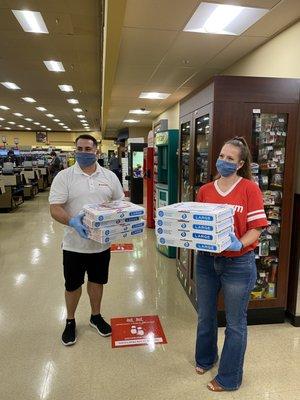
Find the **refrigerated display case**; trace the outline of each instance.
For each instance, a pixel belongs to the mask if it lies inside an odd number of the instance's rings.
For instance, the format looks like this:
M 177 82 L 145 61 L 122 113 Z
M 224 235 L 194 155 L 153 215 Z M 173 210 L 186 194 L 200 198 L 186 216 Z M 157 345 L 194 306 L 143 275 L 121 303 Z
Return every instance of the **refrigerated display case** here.
M 251 149 L 253 158 L 252 169 L 254 179 L 262 190 L 269 226 L 263 230 L 256 253 L 257 271 L 257 281 L 249 302 L 248 323 L 275 323 L 284 321 L 287 302 L 287 295 L 294 189 L 295 160 L 300 87 L 300 80 L 293 79 L 220 76 L 214 78 L 210 84 L 180 104 L 180 119 L 181 131 L 180 144 L 184 143 L 185 124 L 189 122 L 190 130 L 189 173 L 188 184 L 184 185 L 183 172 L 180 176 L 180 201 L 184 198 L 195 199 L 195 194 L 201 185 L 212 180 L 216 172 L 215 165 L 220 149 L 225 141 L 235 136 L 245 136 Z M 195 290 L 195 253 L 186 253 L 184 258 L 180 250 L 177 254 L 177 265 L 178 277 L 195 306 L 197 301 Z M 224 303 L 221 295 L 219 302 L 219 325 L 225 325 Z M 189 188 L 188 193 L 183 191 L 184 197 L 181 192 L 184 187 Z M 183 151 L 180 161 L 187 155 Z M 193 190 L 186 185 L 193 186 Z M 182 267 L 185 259 L 185 268 Z

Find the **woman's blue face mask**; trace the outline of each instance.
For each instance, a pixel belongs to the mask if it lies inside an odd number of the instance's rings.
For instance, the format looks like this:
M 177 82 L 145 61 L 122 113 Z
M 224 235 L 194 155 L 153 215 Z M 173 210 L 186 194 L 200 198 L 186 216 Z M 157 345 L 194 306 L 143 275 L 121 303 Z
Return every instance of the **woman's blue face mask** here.
M 216 166 L 217 170 L 221 176 L 226 177 L 227 177 L 234 174 L 237 170 L 238 168 L 238 164 L 227 161 L 220 159 L 218 159 L 216 163 Z
M 77 152 L 75 158 L 76 156 L 76 161 L 77 161 L 80 167 L 85 168 L 93 165 L 96 161 L 96 155 L 95 153 L 83 152 Z

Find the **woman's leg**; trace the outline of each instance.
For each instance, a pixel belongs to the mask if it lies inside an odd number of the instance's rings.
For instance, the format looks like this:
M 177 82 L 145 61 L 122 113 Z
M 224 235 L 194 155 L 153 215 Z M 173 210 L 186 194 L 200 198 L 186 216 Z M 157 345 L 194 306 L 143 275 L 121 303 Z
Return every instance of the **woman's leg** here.
M 204 255 L 197 254 L 197 261 L 196 272 L 197 292 L 198 314 L 198 321 L 195 358 L 196 362 L 196 366 L 206 370 L 211 368 L 216 361 L 218 356 L 217 339 L 217 332 L 218 328 L 217 323 L 217 298 L 220 287 L 220 282 L 219 277 L 215 271 L 214 264 L 214 256 Z
M 247 309 L 251 290 L 253 289 L 256 279 L 256 267 L 254 253 L 252 252 L 240 257 L 228 259 L 221 276 L 222 288 L 224 294 L 226 317 L 227 323 L 225 333 L 225 340 L 220 362 L 218 374 L 215 381 L 224 388 L 230 390 L 238 389 L 242 381 L 244 357 L 247 343 Z

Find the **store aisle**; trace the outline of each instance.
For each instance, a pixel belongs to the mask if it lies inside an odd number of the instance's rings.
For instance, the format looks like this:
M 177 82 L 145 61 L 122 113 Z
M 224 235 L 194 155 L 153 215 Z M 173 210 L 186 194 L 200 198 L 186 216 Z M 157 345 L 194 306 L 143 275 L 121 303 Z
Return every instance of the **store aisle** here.
M 76 346 L 65 348 L 60 340 L 65 318 L 63 280 L 61 270 L 61 259 L 60 242 L 63 228 L 51 220 L 48 210 L 47 193 L 42 193 L 35 200 L 24 203 L 15 213 L 0 214 L 0 376 L 0 397 L 6 400 L 17 399 L 112 400 L 119 399 L 138 400 L 209 399 L 218 398 L 251 400 L 255 398 L 280 400 L 285 399 L 299 399 L 300 330 L 288 324 L 250 327 L 244 384 L 238 393 L 212 394 L 205 386 L 212 376 L 213 372 L 200 377 L 194 373 L 193 359 L 196 319 L 196 313 L 183 291 L 176 277 L 175 261 L 167 259 L 156 252 L 153 231 L 148 231 L 144 239 L 134 240 L 135 252 L 113 254 L 110 273 L 110 282 L 105 291 L 102 313 L 106 318 L 157 314 L 160 318 L 168 341 L 167 345 L 159 345 L 155 348 L 137 347 L 122 349 L 112 349 L 110 339 L 101 337 L 88 325 L 90 309 L 85 291 L 77 313 L 78 339 Z M 224 332 L 221 328 L 219 342 L 223 342 Z

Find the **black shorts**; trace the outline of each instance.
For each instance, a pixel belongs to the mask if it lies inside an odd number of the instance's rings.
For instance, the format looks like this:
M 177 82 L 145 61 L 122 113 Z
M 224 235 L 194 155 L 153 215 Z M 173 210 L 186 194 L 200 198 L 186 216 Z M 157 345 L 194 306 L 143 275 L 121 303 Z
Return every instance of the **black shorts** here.
M 85 271 L 88 276 L 88 281 L 95 283 L 102 284 L 106 284 L 108 281 L 108 277 L 110 257 L 110 248 L 102 252 L 89 254 L 87 253 L 80 253 L 63 250 L 63 262 L 65 283 L 65 287 L 67 291 L 73 291 L 79 288 L 84 282 Z

